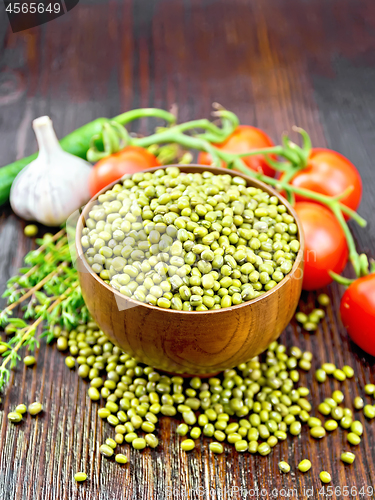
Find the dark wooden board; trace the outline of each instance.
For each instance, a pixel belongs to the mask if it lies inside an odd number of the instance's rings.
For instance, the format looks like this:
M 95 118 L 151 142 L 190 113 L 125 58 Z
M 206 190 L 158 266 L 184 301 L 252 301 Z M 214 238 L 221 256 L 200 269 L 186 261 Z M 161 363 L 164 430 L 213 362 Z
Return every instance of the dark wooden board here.
M 360 249 L 374 257 L 375 232 L 373 219 L 375 179 L 373 161 L 375 150 L 375 6 L 372 0 L 186 0 L 179 2 L 175 0 L 83 0 L 68 14 L 42 27 L 13 35 L 9 29 L 2 2 L 0 8 L 0 165 L 36 150 L 29 120 L 43 114 L 50 115 L 60 136 L 100 115 L 110 116 L 127 109 L 151 105 L 166 108 L 177 102 L 180 121 L 209 115 L 214 100 L 237 112 L 242 122 L 262 127 L 276 140 L 296 123 L 308 130 L 315 145 L 332 147 L 354 161 L 364 180 L 364 193 L 360 213 L 369 220 L 368 231 L 352 227 Z M 317 443 L 305 435 L 280 444 L 268 458 L 240 455 L 227 446 L 225 454 L 214 458 L 208 451 L 206 439 L 189 456 L 179 450 L 175 420 L 163 419 L 159 433 L 163 444 L 155 451 L 130 452 L 130 464 L 122 468 L 99 457 L 98 446 L 112 431 L 96 417 L 97 405 L 86 398 L 87 385 L 65 367 L 63 357 L 55 348 L 41 346 L 36 369 L 16 368 L 0 407 L 0 499 L 44 500 L 97 499 L 103 500 L 189 498 L 321 498 L 319 472 L 323 469 L 332 472 L 333 498 L 375 498 L 374 494 L 355 495 L 351 488 L 375 487 L 375 424 L 365 423 L 365 432 L 354 466 L 346 467 L 339 461 L 340 450 L 349 448 L 341 431 Z M 315 356 L 313 370 L 324 360 L 354 366 L 357 380 L 341 384 L 347 400 L 360 393 L 365 382 L 375 382 L 374 360 L 352 345 L 339 320 L 338 307 L 342 290 L 335 285 L 327 288 L 333 302 L 326 321 L 315 335 L 303 334 L 294 323 L 281 336 L 281 342 L 311 350 Z M 31 244 L 22 234 L 23 223 L 5 207 L 0 218 L 0 290 L 17 269 Z M 41 399 L 46 407 L 43 416 L 17 426 L 7 425 L 6 413 L 18 403 Z M 281 476 L 276 466 L 280 459 L 287 459 L 295 472 L 297 462 L 307 456 L 313 461 L 312 473 Z M 319 387 L 310 374 L 302 376 L 302 382 L 308 384 L 317 403 L 340 385 L 331 381 Z M 77 469 L 88 472 L 88 483 L 77 486 L 72 478 Z M 301 308 L 313 307 L 314 293 L 302 295 Z M 142 121 L 135 130 L 148 133 L 155 124 Z

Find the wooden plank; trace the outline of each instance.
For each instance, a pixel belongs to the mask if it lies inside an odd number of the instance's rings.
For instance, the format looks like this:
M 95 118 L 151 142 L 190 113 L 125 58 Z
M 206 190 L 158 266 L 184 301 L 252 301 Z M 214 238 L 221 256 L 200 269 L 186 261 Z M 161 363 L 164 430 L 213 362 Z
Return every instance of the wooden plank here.
M 258 0 L 254 1 L 194 0 L 123 1 L 82 1 L 68 14 L 44 26 L 15 35 L 5 31 L 6 17 L 0 18 L 0 137 L 1 165 L 35 150 L 35 142 L 28 123 L 31 118 L 47 113 L 53 118 L 58 134 L 62 135 L 100 115 L 110 116 L 131 107 L 155 105 L 166 108 L 177 102 L 180 121 L 209 115 L 212 101 L 218 101 L 237 113 L 243 122 L 263 127 L 276 141 L 282 132 L 297 124 L 308 129 L 315 145 L 332 147 L 350 158 L 358 167 L 364 180 L 364 197 L 360 212 L 371 221 L 369 230 L 363 231 L 353 227 L 360 249 L 373 256 L 375 234 L 372 222 L 375 180 L 373 173 L 375 103 L 373 91 L 375 11 L 372 0 L 316 0 L 302 1 Z M 279 444 L 269 457 L 239 455 L 229 446 L 222 456 L 214 457 L 207 450 L 208 439 L 201 439 L 201 446 L 188 455 L 180 451 L 175 431 L 177 419 L 163 419 L 158 434 L 162 441 L 158 450 L 141 452 L 130 451 L 130 465 L 122 467 L 99 457 L 98 446 L 113 432 L 95 416 L 98 405 L 86 398 L 87 384 L 64 366 L 64 358 L 53 348 L 42 345 L 35 369 L 27 369 L 20 365 L 11 377 L 11 388 L 4 395 L 0 413 L 0 499 L 116 499 L 216 498 L 257 498 L 253 490 L 264 491 L 262 498 L 282 498 L 281 488 L 291 491 L 289 498 L 320 498 L 318 473 L 323 469 L 331 471 L 334 486 L 375 487 L 374 449 L 375 445 L 373 427 L 366 421 L 364 439 L 356 451 L 357 458 L 354 466 L 346 467 L 338 461 L 340 450 L 347 448 L 343 432 L 337 432 L 318 443 L 305 435 Z M 312 373 L 302 376 L 302 382 L 310 387 L 313 401 L 320 401 L 338 387 L 343 387 L 347 402 L 360 393 L 359 387 L 375 379 L 374 362 L 350 342 L 338 318 L 339 299 L 342 291 L 336 284 L 327 290 L 334 301 L 320 330 L 314 335 L 303 333 L 293 322 L 280 339 L 289 346 L 296 344 L 315 353 L 314 370 L 324 360 L 353 365 L 357 380 L 340 385 L 332 380 L 321 386 L 313 381 Z M 0 286 L 3 291 L 7 279 L 15 272 L 31 243 L 22 236 L 23 223 L 6 208 L 0 217 Z M 17 403 L 41 399 L 45 406 L 45 413 L 18 426 L 7 425 L 6 415 Z M 278 459 L 287 459 L 295 471 L 298 461 L 308 455 L 313 461 L 312 473 L 280 475 L 277 468 Z M 88 474 L 87 484 L 77 486 L 73 480 L 74 471 L 84 469 Z M 301 306 L 307 310 L 313 306 L 314 293 L 302 295 Z M 133 129 L 145 133 L 152 131 L 153 123 L 143 122 Z M 314 488 L 313 495 L 308 497 L 307 488 Z M 342 498 L 338 492 L 332 498 Z

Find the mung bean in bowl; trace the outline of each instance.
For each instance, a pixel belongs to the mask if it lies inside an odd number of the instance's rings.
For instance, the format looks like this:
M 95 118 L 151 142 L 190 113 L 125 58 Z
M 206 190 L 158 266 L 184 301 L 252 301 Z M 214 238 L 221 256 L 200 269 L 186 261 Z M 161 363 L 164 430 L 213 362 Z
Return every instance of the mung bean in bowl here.
M 297 306 L 302 286 L 303 258 L 303 235 L 294 210 L 283 197 L 267 185 L 237 172 L 206 166 L 182 165 L 152 169 L 128 176 L 99 192 L 84 209 L 78 223 L 76 241 L 80 282 L 84 299 L 92 316 L 108 337 L 125 351 L 143 362 L 159 369 L 175 373 L 204 375 L 233 367 L 257 355 L 279 336 L 290 320 Z

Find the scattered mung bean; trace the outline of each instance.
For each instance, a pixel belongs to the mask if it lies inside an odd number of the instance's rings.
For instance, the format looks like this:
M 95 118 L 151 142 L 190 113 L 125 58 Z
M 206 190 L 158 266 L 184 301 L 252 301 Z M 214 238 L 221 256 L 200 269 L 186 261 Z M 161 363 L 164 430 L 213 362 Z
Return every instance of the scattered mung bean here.
M 291 468 L 289 464 L 288 463 L 284 461 L 280 461 L 278 465 L 280 471 L 284 473 L 289 473 Z
M 13 423 L 19 423 L 21 422 L 23 418 L 22 414 L 16 411 L 12 412 L 11 411 L 8 415 L 8 420 Z
M 41 403 L 37 402 L 33 402 L 35 403 L 30 404 L 28 408 L 28 411 L 31 416 L 35 416 L 42 412 L 43 408 Z
M 77 472 L 74 476 L 75 481 L 78 482 L 83 482 L 87 480 L 87 475 L 85 473 L 81 472 Z
M 36 361 L 35 357 L 31 355 L 27 355 L 23 360 L 24 364 L 27 366 L 31 366 L 35 365 Z
M 222 444 L 218 442 L 211 442 L 209 445 L 209 447 L 210 451 L 216 454 L 219 454 L 223 453 L 224 449 Z
M 351 452 L 343 452 L 341 455 L 341 461 L 345 462 L 343 463 L 351 464 L 354 462 L 355 458 L 355 454 Z
M 353 401 L 353 404 L 354 408 L 358 410 L 363 409 L 364 405 L 364 401 L 363 398 L 359 397 L 355 397 Z
M 330 483 L 332 479 L 330 473 L 329 473 L 325 471 L 321 471 L 319 475 L 320 479 L 322 482 L 323 483 Z
M 121 454 L 116 454 L 115 459 L 116 462 L 120 464 L 126 464 L 128 462 L 128 458 L 125 455 Z
M 307 459 L 304 459 L 298 464 L 298 468 L 300 471 L 305 473 L 306 472 L 310 470 L 312 466 L 311 462 Z

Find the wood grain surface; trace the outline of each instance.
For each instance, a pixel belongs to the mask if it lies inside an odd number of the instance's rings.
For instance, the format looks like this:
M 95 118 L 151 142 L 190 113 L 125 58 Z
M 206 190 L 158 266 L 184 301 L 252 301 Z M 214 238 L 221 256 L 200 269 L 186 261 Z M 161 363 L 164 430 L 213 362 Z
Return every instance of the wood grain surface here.
M 365 185 L 360 213 L 370 221 L 366 231 L 353 227 L 359 249 L 374 257 L 375 179 L 373 161 L 375 150 L 375 5 L 373 0 L 252 0 L 82 0 L 71 12 L 46 25 L 13 35 L 9 29 L 2 1 L 0 7 L 0 148 L 2 165 L 34 151 L 36 146 L 29 120 L 45 113 L 52 117 L 59 137 L 98 116 L 111 116 L 127 109 L 151 105 L 166 108 L 177 103 L 180 121 L 209 115 L 214 100 L 237 113 L 242 122 L 262 127 L 276 140 L 296 123 L 308 130 L 315 145 L 332 147 L 351 159 L 360 171 Z M 318 442 L 304 435 L 279 444 L 268 458 L 238 454 L 229 445 L 221 457 L 209 454 L 206 440 L 202 439 L 200 448 L 189 454 L 180 451 L 175 431 L 177 420 L 164 418 L 159 431 L 162 443 L 156 451 L 130 452 L 130 465 L 121 467 L 100 457 L 97 447 L 113 432 L 96 417 L 97 404 L 87 399 L 87 384 L 66 368 L 63 357 L 55 348 L 41 346 L 35 369 L 16 368 L 0 407 L 0 500 L 49 500 L 94 499 L 105 500 L 267 498 L 324 499 L 318 474 L 322 469 L 332 472 L 333 498 L 375 498 L 370 488 L 375 488 L 375 424 L 365 423 L 365 434 L 352 466 L 344 466 L 338 458 L 342 449 L 350 449 L 341 430 Z M 363 392 L 363 384 L 375 381 L 374 360 L 352 345 L 339 320 L 338 309 L 342 289 L 334 284 L 327 290 L 333 301 L 326 319 L 315 335 L 304 333 L 292 322 L 280 339 L 289 346 L 295 344 L 314 353 L 313 370 L 324 360 L 354 366 L 357 379 L 340 384 L 332 380 L 318 387 L 311 373 L 301 378 L 311 388 L 313 401 L 318 402 L 340 386 L 348 400 Z M 6 207 L 0 215 L 0 290 L 19 266 L 31 243 L 22 236 L 23 223 Z M 28 419 L 20 426 L 7 425 L 6 413 L 18 403 L 42 400 L 46 411 L 38 419 Z M 295 471 L 297 463 L 308 456 L 314 467 L 305 475 Z M 276 465 L 280 459 L 288 460 L 294 472 L 282 477 Z M 314 304 L 314 293 L 302 294 L 301 309 L 306 311 Z M 72 477 L 77 470 L 87 471 L 88 482 L 77 486 Z M 143 121 L 135 127 L 138 132 L 148 133 L 156 123 Z

